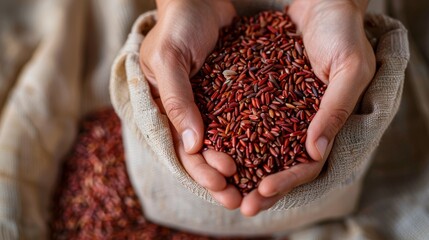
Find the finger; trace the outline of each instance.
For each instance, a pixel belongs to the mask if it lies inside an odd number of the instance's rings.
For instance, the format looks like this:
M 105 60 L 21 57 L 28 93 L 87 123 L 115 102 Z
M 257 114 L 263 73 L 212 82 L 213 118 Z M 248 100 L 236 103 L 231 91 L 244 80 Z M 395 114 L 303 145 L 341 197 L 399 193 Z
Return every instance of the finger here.
M 214 168 L 208 165 L 206 161 L 201 154 L 189 154 L 184 151 L 183 143 L 177 131 L 172 128 L 172 134 L 175 150 L 183 166 L 190 176 L 199 184 L 209 190 L 216 191 L 221 191 L 225 189 L 226 183 L 225 177 Z M 159 108 L 161 112 L 165 111 L 159 98 L 156 98 L 155 101 Z M 170 128 L 172 127 L 170 122 Z
M 220 191 L 209 191 L 213 198 L 221 204 L 226 208 L 232 210 L 237 208 L 241 205 L 242 197 L 240 193 L 237 189 L 237 188 L 232 185 L 227 185 L 227 186 L 224 190 Z
M 267 197 L 271 197 L 280 194 L 285 194 L 289 192 L 294 188 L 303 184 L 310 182 L 316 178 L 319 174 L 323 167 L 324 161 L 311 161 L 311 162 L 299 164 L 292 167 L 288 169 L 268 176 L 263 179 L 257 189 L 261 196 Z
M 306 148 L 311 158 L 315 160 L 320 161 L 327 158 L 328 153 L 329 155 L 328 147 L 333 141 L 336 135 L 342 127 L 352 112 L 357 102 L 360 95 L 363 91 L 369 81 L 362 76 L 365 76 L 358 71 L 359 66 L 347 66 L 332 75 L 329 80 L 329 84 L 321 101 L 320 107 L 309 127 L 306 143 Z
M 224 176 L 215 169 L 209 165 L 207 163 L 201 154 L 188 154 L 184 149 L 182 141 L 175 141 L 176 151 L 183 166 L 188 174 L 199 184 L 209 190 L 214 191 L 220 191 L 226 188 L 227 184 Z M 172 138 L 177 139 L 177 136 Z
M 196 171 L 191 170 L 193 164 L 204 164 L 206 160 L 204 158 L 197 161 L 191 157 L 183 149 L 183 145 L 179 139 L 177 131 L 173 131 L 173 139 L 176 139 L 175 144 L 177 153 L 179 151 L 179 156 L 186 170 L 196 182 L 203 186 L 207 188 L 210 193 L 213 197 L 215 199 L 227 209 L 235 209 L 239 207 L 241 203 L 242 197 L 237 188 L 231 185 L 226 185 L 225 177 L 221 175 L 221 173 L 211 166 L 207 165 L 203 171 L 204 172 L 199 173 Z M 210 152 L 209 154 L 214 154 L 210 151 L 214 150 L 204 151 L 206 152 Z M 198 154 L 194 154 L 193 156 L 197 155 L 202 156 Z
M 275 204 L 282 196 L 280 195 L 275 196 L 271 197 L 264 197 L 256 190 L 254 190 L 251 192 L 243 198 L 240 209 L 241 213 L 245 216 L 250 217 L 257 215 L 260 211 L 265 210 L 269 208 Z
M 226 177 L 229 177 L 233 175 L 236 171 L 236 165 L 234 161 L 228 154 L 209 149 L 202 153 L 203 156 L 209 165 L 217 170 Z
M 186 152 L 191 153 L 196 153 L 201 149 L 203 140 L 203 132 L 204 128 L 202 119 L 199 111 L 195 103 L 191 86 L 189 79 L 190 63 L 188 64 L 185 59 L 184 53 L 181 52 L 171 44 L 166 44 L 154 60 L 158 65 L 153 67 L 153 71 L 158 84 L 160 96 L 167 115 L 171 122 L 182 138 Z

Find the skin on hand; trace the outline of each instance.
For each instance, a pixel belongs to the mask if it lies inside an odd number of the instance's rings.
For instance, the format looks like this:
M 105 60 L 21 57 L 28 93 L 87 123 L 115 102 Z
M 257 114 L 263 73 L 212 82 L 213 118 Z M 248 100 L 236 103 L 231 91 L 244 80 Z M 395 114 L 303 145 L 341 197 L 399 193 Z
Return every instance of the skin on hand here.
M 140 48 L 140 60 L 142 69 L 150 84 L 152 95 L 162 113 L 166 114 L 170 121 L 176 153 L 187 173 L 199 184 L 207 189 L 216 200 L 228 209 L 234 209 L 240 206 L 242 198 L 237 189 L 226 182 L 225 178 L 233 175 L 236 170 L 235 164 L 232 158 L 226 154 L 211 150 L 200 152 L 203 144 L 204 128 L 200 113 L 195 103 L 189 79 L 200 69 L 206 58 L 215 46 L 220 28 L 230 24 L 236 13 L 234 8 L 229 0 L 158 0 L 158 22 L 145 38 Z
M 317 0 L 313 1 L 301 0 L 295 0 L 291 5 L 288 12 L 302 34 L 305 47 L 315 73 L 328 86 L 324 95 L 318 112 L 309 127 L 306 143 L 306 148 L 311 158 L 315 160 L 309 163 L 297 165 L 287 170 L 268 176 L 262 180 L 257 190 L 244 197 L 240 208 L 243 215 L 248 216 L 253 216 L 272 206 L 281 198 L 295 187 L 312 181 L 318 176 L 329 154 L 335 137 L 353 110 L 359 98 L 370 82 L 375 72 L 375 58 L 373 50 L 364 32 L 363 19 L 367 1 L 337 0 Z
M 161 111 L 169 117 L 177 154 L 187 172 L 198 183 L 209 190 L 212 196 L 227 208 L 232 209 L 240 207 L 243 215 L 252 216 L 270 207 L 292 189 L 315 179 L 321 171 L 332 146 L 335 136 L 352 111 L 359 98 L 371 80 L 375 71 L 375 59 L 373 51 L 365 35 L 363 27 L 363 16 L 366 6 L 366 1 L 338 0 L 295 0 L 289 8 L 289 14 L 302 32 L 308 55 L 317 76 L 328 85 L 319 110 L 309 127 L 306 147 L 309 154 L 316 161 L 306 164 L 300 164 L 288 170 L 266 177 L 258 188 L 243 198 L 235 187 L 226 183 L 225 178 L 235 173 L 235 163 L 227 154 L 211 151 L 199 152 L 203 143 L 203 123 L 199 112 L 194 102 L 189 78 L 195 74 L 202 65 L 206 57 L 214 47 L 221 27 L 229 24 L 236 12 L 229 0 L 158 0 L 158 22 L 144 40 L 141 47 L 141 66 L 150 83 L 153 96 Z

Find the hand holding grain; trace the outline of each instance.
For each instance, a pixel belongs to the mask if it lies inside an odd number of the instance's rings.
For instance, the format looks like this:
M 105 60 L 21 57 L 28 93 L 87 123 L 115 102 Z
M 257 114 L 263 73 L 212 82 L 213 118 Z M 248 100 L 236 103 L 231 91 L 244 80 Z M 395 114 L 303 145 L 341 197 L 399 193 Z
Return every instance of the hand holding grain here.
M 173 136 L 175 143 L 176 152 L 182 164 L 191 177 L 199 184 L 209 190 L 213 197 L 227 208 L 233 209 L 239 207 L 242 198 L 237 189 L 227 183 L 225 178 L 235 173 L 235 166 L 233 160 L 227 155 L 219 152 L 211 151 L 200 152 L 203 142 L 204 128 L 200 113 L 195 104 L 189 79 L 200 69 L 205 59 L 214 47 L 218 38 L 220 28 L 230 24 L 235 14 L 235 9 L 229 0 L 158 0 L 158 21 L 154 28 L 148 33 L 141 46 L 141 67 L 151 86 L 152 95 L 160 108 L 168 117 L 172 125 Z
M 196 182 L 209 190 L 213 197 L 226 207 L 232 209 L 239 207 L 244 215 L 252 216 L 270 207 L 282 197 L 296 187 L 311 181 L 318 176 L 329 154 L 335 136 L 348 118 L 362 93 L 369 83 L 375 71 L 375 59 L 373 51 L 365 35 L 363 24 L 363 17 L 367 1 L 321 0 L 313 1 L 295 0 L 290 7 L 288 12 L 302 33 L 305 47 L 315 73 L 328 86 L 318 111 L 309 127 L 305 145 L 309 155 L 314 161 L 265 177 L 256 190 L 242 198 L 237 189 L 225 181 L 225 177 L 231 177 L 236 171 L 233 159 L 226 154 L 209 150 L 202 154 L 198 153 L 203 143 L 204 128 L 200 113 L 194 101 L 191 85 L 189 80 L 201 67 L 205 59 L 214 47 L 221 27 L 228 25 L 236 13 L 230 1 L 175 0 L 159 0 L 158 4 L 159 10 L 159 21 L 143 42 L 141 49 L 141 66 L 151 85 L 153 95 L 161 110 L 165 112 L 171 121 L 176 151 L 185 169 Z
M 319 174 L 329 154 L 335 137 L 353 110 L 360 96 L 368 85 L 375 72 L 375 56 L 370 44 L 365 35 L 363 23 L 363 18 L 366 7 L 367 1 L 337 0 L 319 0 L 315 1 L 295 0 L 291 5 L 288 12 L 292 19 L 297 25 L 303 36 L 303 41 L 313 68 L 318 78 L 327 84 L 327 89 L 321 103 L 320 108 L 309 127 L 306 143 L 306 148 L 309 154 L 315 161 L 308 164 L 298 165 L 288 170 L 271 175 L 262 180 L 257 191 L 254 191 L 243 199 L 241 206 L 242 213 L 247 216 L 252 216 L 270 207 L 282 197 L 296 187 L 314 180 Z

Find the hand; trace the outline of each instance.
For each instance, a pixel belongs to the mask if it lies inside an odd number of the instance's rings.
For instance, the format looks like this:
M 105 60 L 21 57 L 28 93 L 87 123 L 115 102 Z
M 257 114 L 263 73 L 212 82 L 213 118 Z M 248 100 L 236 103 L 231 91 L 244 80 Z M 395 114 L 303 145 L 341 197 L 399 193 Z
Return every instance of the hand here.
M 300 0 L 294 0 L 289 9 L 289 13 L 292 19 L 297 25 L 298 29 L 302 32 L 304 44 L 312 66 L 317 77 L 327 84 L 327 89 L 321 103 L 320 108 L 309 127 L 306 143 L 306 148 L 311 158 L 315 160 L 307 164 L 300 164 L 289 169 L 269 176 L 262 180 L 257 190 L 253 191 L 242 200 L 241 211 L 244 215 L 251 216 L 255 215 L 262 210 L 268 209 L 287 193 L 296 187 L 314 180 L 319 174 L 329 154 L 335 137 L 353 110 L 359 98 L 373 77 L 375 70 L 375 57 L 371 46 L 365 35 L 363 23 L 363 17 L 365 12 L 367 1 L 355 2 L 351 0 L 316 0 L 312 1 Z
M 239 207 L 242 197 L 236 188 L 227 184 L 225 178 L 234 175 L 236 168 L 233 159 L 226 154 L 210 150 L 200 153 L 203 144 L 204 128 L 200 113 L 195 103 L 189 78 L 196 74 L 209 54 L 215 46 L 220 28 L 229 24 L 235 14 L 235 9 L 229 0 L 158 0 L 158 22 L 148 34 L 141 45 L 140 54 L 141 67 L 151 86 L 152 95 L 163 113 L 166 113 L 171 123 L 176 152 L 184 168 L 195 181 L 207 189 L 217 201 L 227 208 L 233 209 Z

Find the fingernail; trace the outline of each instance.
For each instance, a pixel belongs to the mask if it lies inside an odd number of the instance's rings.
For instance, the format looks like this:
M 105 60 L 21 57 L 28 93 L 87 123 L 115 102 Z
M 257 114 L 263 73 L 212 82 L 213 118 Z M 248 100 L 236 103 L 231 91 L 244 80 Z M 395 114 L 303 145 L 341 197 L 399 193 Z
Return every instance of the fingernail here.
M 182 140 L 184 144 L 185 151 L 189 151 L 194 147 L 196 140 L 195 134 L 193 130 L 189 129 L 186 129 L 182 134 Z
M 316 142 L 316 147 L 320 155 L 322 160 L 323 160 L 323 159 L 325 155 L 326 150 L 329 142 L 327 138 L 325 137 L 320 137 Z

